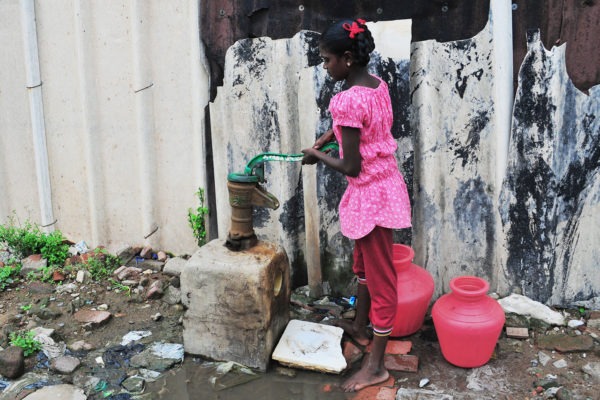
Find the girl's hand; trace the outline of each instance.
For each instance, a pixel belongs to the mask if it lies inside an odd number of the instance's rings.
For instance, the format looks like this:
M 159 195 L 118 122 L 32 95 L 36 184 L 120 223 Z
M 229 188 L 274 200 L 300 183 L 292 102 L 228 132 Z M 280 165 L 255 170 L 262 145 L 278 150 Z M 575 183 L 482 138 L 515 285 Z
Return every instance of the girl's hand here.
M 332 129 L 330 129 L 327 131 L 320 137 L 316 140 L 312 148 L 319 149 L 322 147 L 326 144 L 334 140 L 334 134 Z
M 319 158 L 315 155 L 320 152 L 315 147 L 311 148 L 308 148 L 301 151 L 304 155 L 302 162 L 303 165 L 311 165 L 316 164 L 319 160 Z

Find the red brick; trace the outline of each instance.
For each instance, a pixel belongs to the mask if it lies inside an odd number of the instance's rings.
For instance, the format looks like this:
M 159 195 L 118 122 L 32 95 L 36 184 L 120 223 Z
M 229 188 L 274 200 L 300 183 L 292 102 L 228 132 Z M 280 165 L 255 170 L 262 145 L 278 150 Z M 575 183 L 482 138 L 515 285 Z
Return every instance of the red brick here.
M 362 389 L 350 398 L 352 400 L 393 400 L 398 389 L 394 387 L 393 388 L 395 380 L 391 375 L 386 381 L 377 385 L 370 386 Z M 394 396 L 390 397 L 379 397 L 382 396 L 387 396 L 393 391 Z
M 384 357 L 384 364 L 386 368 L 390 371 L 398 371 L 413 372 L 417 372 L 418 368 L 418 364 L 419 360 L 417 356 L 413 355 L 396 355 L 386 354 Z
M 355 344 L 350 341 L 346 341 L 344 344 L 343 355 L 346 360 L 348 367 L 355 362 L 361 359 L 363 354 L 361 350 Z
M 40 254 L 34 254 L 27 257 L 30 261 L 36 262 L 41 261 L 42 257 L 42 255 Z
M 83 323 L 90 323 L 94 326 L 99 326 L 103 325 L 108 322 L 111 317 L 111 313 L 106 311 L 97 311 L 84 309 L 76 312 L 73 316 L 76 321 Z
M 386 387 L 382 387 L 379 392 L 378 392 L 376 397 L 375 400 L 395 400 L 398 389 L 398 388 L 393 387 L 393 388 Z

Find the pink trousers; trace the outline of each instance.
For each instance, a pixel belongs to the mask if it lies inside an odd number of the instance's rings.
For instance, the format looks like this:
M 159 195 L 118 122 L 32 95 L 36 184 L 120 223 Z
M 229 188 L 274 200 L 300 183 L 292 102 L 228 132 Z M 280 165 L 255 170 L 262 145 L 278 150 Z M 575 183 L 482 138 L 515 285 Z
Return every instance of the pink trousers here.
M 389 335 L 392 331 L 397 308 L 397 282 L 396 271 L 392 263 L 393 251 L 393 235 L 391 229 L 376 226 L 368 235 L 362 238 L 355 240 L 353 272 L 357 275 L 359 284 L 367 285 L 371 299 L 370 319 L 375 334 L 381 336 Z

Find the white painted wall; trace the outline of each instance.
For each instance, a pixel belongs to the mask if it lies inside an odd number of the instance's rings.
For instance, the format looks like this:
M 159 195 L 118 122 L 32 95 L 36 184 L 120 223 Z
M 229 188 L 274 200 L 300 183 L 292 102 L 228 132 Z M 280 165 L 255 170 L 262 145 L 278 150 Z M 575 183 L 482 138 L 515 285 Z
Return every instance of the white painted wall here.
M 73 240 L 85 240 L 90 245 L 103 245 L 115 248 L 125 244 L 147 244 L 177 253 L 192 253 L 197 246 L 187 222 L 187 209 L 197 207 L 196 189 L 205 186 L 204 108 L 208 102 L 208 77 L 199 36 L 198 0 L 150 1 L 136 0 L 100 1 L 74 0 L 36 1 L 33 8 L 35 15 L 22 18 L 22 4 L 32 0 L 8 0 L 0 2 L 0 42 L 3 52 L 0 74 L 0 185 L 3 194 L 0 198 L 0 223 L 14 212 L 20 219 L 42 224 L 33 145 L 32 122 L 25 71 L 24 36 L 21 21 L 35 17 L 43 110 L 51 192 L 51 207 L 56 223 L 54 227 Z M 157 227 L 156 233 L 145 239 Z

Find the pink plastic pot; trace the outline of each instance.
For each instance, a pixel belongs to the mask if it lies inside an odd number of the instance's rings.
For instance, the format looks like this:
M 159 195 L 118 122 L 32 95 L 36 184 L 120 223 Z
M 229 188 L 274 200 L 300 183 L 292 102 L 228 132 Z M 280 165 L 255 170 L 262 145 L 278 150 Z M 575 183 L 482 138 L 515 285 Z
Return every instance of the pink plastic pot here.
M 414 252 L 412 248 L 406 245 L 400 244 L 393 244 L 393 262 L 397 272 L 397 310 L 393 330 L 390 336 L 397 337 L 408 336 L 418 331 L 423 324 L 425 315 L 429 306 L 434 289 L 434 281 L 430 273 L 423 268 L 412 263 L 414 256 Z
M 487 363 L 491 357 L 505 321 L 505 314 L 498 302 L 487 295 L 489 288 L 488 282 L 483 279 L 472 276 L 461 276 L 451 280 L 450 284 L 451 292 L 440 297 L 435 303 L 432 309 L 432 316 L 443 356 L 449 362 L 459 367 L 470 368 L 478 367 Z

